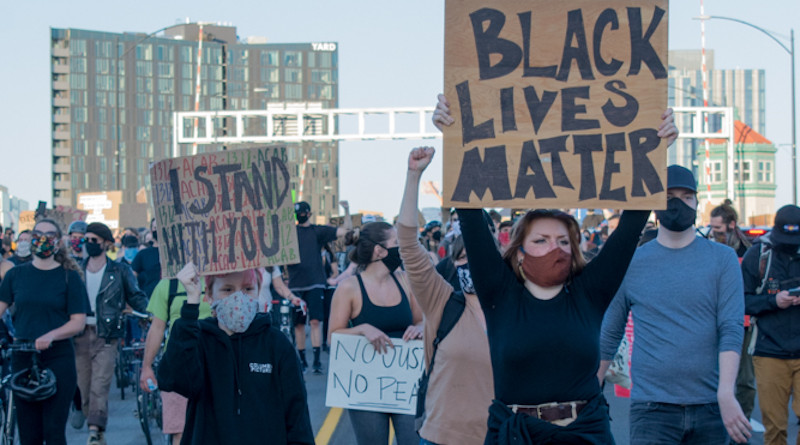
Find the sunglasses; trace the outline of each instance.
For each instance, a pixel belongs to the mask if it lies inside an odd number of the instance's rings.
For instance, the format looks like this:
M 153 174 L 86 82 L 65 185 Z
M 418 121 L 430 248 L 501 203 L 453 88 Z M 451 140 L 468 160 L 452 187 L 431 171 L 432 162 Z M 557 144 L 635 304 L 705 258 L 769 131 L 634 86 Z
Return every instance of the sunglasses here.
M 35 230 L 31 232 L 32 237 L 36 238 L 40 238 L 43 236 L 45 236 L 49 238 L 53 238 L 58 237 L 58 233 L 53 231 L 43 232 Z

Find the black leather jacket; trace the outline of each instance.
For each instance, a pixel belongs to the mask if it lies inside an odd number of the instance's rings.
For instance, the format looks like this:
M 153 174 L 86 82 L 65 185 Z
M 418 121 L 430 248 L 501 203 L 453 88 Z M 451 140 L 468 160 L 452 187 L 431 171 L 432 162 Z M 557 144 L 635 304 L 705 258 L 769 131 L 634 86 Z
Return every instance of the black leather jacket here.
M 129 266 L 107 259 L 106 267 L 96 299 L 95 313 L 88 314 L 97 318 L 97 333 L 99 338 L 121 338 L 125 336 L 123 311 L 128 303 L 134 310 L 145 313 L 148 302 L 146 294 L 138 287 L 137 280 Z M 82 262 L 82 267 L 85 274 L 88 258 Z

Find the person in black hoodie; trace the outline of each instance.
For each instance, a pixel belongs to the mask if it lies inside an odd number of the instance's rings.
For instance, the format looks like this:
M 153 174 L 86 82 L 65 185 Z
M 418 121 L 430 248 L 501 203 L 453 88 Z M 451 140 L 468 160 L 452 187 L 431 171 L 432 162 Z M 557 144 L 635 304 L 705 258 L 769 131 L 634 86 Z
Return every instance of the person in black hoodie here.
M 298 356 L 288 339 L 270 324 L 270 316 L 256 312 L 261 275 L 254 270 L 205 277 L 207 295 L 211 300 L 214 317 L 198 320 L 201 287 L 196 266 L 190 262 L 176 275 L 187 290 L 187 299 L 181 311 L 181 318 L 174 322 L 168 346 L 158 372 L 158 380 L 162 390 L 177 392 L 189 399 L 185 429 L 181 444 L 262 444 L 268 437 L 271 444 L 313 444 L 314 440 L 307 403 L 307 398 Z

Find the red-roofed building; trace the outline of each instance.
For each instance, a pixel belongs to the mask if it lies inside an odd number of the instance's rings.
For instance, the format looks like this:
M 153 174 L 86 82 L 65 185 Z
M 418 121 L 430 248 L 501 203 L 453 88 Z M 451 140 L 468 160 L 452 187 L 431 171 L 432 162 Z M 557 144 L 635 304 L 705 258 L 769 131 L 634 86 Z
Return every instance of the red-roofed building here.
M 775 212 L 774 203 L 776 184 L 775 177 L 775 158 L 776 148 L 772 142 L 743 122 L 736 120 L 734 124 L 734 169 L 732 177 L 735 192 L 734 203 L 739 210 L 741 223 L 745 225 L 750 223 L 746 218 L 758 215 L 772 214 Z M 711 203 L 718 204 L 725 200 L 728 177 L 727 169 L 728 139 L 710 139 L 709 143 L 710 147 L 710 165 Z M 705 153 L 704 143 L 698 143 L 697 158 L 701 173 L 698 176 L 698 189 L 702 199 L 706 199 L 706 177 L 704 173 Z

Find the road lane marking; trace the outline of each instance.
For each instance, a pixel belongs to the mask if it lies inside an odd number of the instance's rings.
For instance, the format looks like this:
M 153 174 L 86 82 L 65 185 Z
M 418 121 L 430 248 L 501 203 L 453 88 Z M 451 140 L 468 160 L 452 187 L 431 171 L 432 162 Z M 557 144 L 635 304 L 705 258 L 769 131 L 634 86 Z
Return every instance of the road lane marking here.
M 316 436 L 315 441 L 317 445 L 327 445 L 329 442 L 334 432 L 343 413 L 343 409 L 338 407 L 332 407 L 328 412 L 322 426 Z

